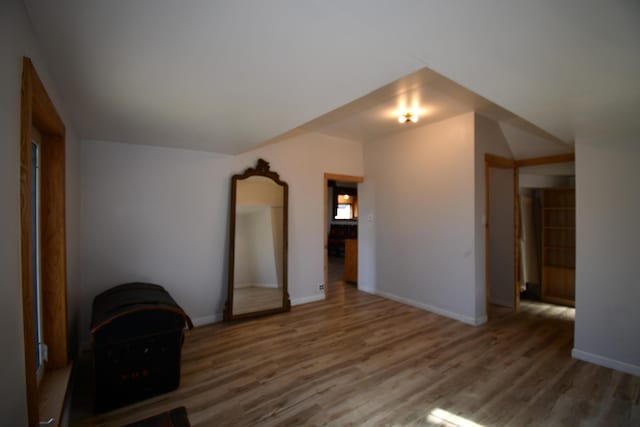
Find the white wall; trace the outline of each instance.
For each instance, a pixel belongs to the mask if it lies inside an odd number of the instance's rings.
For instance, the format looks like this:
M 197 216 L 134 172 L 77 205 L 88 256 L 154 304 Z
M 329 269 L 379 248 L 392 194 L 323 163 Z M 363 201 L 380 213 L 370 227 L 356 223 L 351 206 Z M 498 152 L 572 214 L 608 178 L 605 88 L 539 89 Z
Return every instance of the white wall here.
M 243 213 L 237 210 L 243 206 L 236 206 L 236 213 L 234 271 L 234 287 L 260 286 L 278 288 L 282 283 L 277 275 L 276 239 L 281 239 L 283 228 L 279 227 L 280 234 L 277 233 L 275 221 L 272 217 L 272 208 L 268 206 L 260 206 Z M 281 217 L 280 224 L 283 222 Z
M 263 157 L 289 186 L 289 292 L 293 304 L 325 297 L 319 286 L 324 280 L 323 266 L 324 172 L 362 175 L 362 149 L 359 143 L 313 134 L 307 134 L 259 148 L 235 157 L 222 156 L 205 152 L 83 140 L 81 151 L 81 208 L 83 217 L 81 235 L 81 274 L 83 286 L 83 327 L 86 332 L 89 326 L 91 301 L 96 294 L 114 285 L 130 281 L 149 281 L 164 285 L 197 324 L 221 319 L 227 291 L 227 260 L 230 184 L 232 175 L 254 165 L 259 157 Z
M 324 244 L 325 240 L 324 231 L 324 173 L 363 176 L 363 156 L 361 143 L 317 134 L 305 134 L 275 144 L 267 145 L 237 157 L 234 173 L 241 172 L 248 166 L 254 166 L 257 158 L 262 157 L 271 163 L 271 168 L 279 173 L 281 178 L 289 184 L 289 230 L 288 283 L 292 305 L 324 298 L 324 291 L 319 290 L 319 285 L 324 283 Z
M 375 213 L 376 203 L 376 193 L 375 178 L 373 174 L 365 176 L 364 182 L 358 184 L 358 197 L 359 209 L 358 232 L 358 277 L 357 286 L 359 290 L 365 291 L 371 293 L 375 293 L 377 288 L 376 277 L 376 217 Z M 368 150 L 368 146 L 364 145 L 365 158 L 366 160 Z M 367 163 L 365 159 L 365 167 Z
M 283 195 L 284 189 L 269 178 L 256 176 L 243 180 L 237 181 L 236 204 L 254 206 L 260 205 L 267 206 L 283 206 Z
M 2 315 L 0 330 L 4 349 L 0 354 L 0 365 L 2 382 L 0 386 L 0 413 L 4 421 L 14 426 L 27 425 L 27 418 L 22 311 L 22 295 L 20 266 L 19 173 L 19 153 L 22 56 L 27 56 L 31 58 L 39 75 L 65 123 L 67 131 L 66 183 L 67 243 L 67 265 L 69 301 L 70 334 L 75 337 L 74 323 L 76 308 L 76 296 L 78 285 L 77 245 L 78 235 L 78 187 L 77 182 L 78 166 L 77 143 L 71 124 L 65 115 L 61 100 L 48 73 L 33 36 L 32 30 L 22 2 L 15 0 L 3 1 L 0 17 L 0 92 L 0 206 L 0 281 L 0 311 Z
M 82 309 L 83 341 L 88 339 L 91 304 L 95 295 L 112 286 L 132 281 L 146 281 L 163 285 L 195 321 L 201 318 L 205 321 L 221 311 L 224 303 L 222 284 L 226 276 L 226 257 L 229 187 L 231 171 L 229 161 L 218 155 L 201 152 L 111 143 L 82 141 L 81 148 L 81 278 L 83 284 Z
M 479 115 L 475 115 L 475 163 L 474 167 L 475 197 L 475 260 L 476 266 L 475 270 L 476 296 L 476 318 L 486 320 L 486 285 L 485 229 L 485 225 L 483 221 L 485 214 L 485 154 L 492 154 L 507 158 L 512 158 L 512 154 L 502 129 L 497 122 Z
M 236 181 L 236 217 L 235 232 L 234 287 L 256 286 L 277 287 L 283 284 L 282 278 L 283 224 L 284 187 L 277 184 L 269 178 L 254 176 L 247 179 Z
M 605 138 L 599 139 L 582 137 L 576 140 L 576 244 L 576 305 L 575 334 L 573 356 L 640 376 L 640 341 L 637 336 L 640 323 L 640 290 L 638 264 L 638 247 L 640 240 L 640 228 L 637 223 L 640 216 L 640 199 L 638 195 L 640 144 L 637 137 L 625 139 Z
M 470 113 L 433 124 L 415 128 L 377 140 L 365 142 L 365 183 L 359 186 L 361 217 L 360 239 L 369 242 L 375 238 L 375 262 L 367 252 L 361 254 L 359 282 L 363 282 L 363 288 L 391 298 L 470 323 L 475 323 L 474 236 L 474 114 Z M 373 222 L 367 221 L 372 214 Z

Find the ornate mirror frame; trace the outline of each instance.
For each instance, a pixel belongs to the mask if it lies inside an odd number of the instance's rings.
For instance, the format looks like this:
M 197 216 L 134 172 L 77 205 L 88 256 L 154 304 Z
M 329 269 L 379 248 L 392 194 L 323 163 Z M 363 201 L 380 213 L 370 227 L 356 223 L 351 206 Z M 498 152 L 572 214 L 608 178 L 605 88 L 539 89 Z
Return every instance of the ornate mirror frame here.
M 224 313 L 224 317 L 226 321 L 272 314 L 282 312 L 290 311 L 290 302 L 288 290 L 288 184 L 280 179 L 279 174 L 271 170 L 268 162 L 263 159 L 258 159 L 255 168 L 248 167 L 242 174 L 232 175 L 231 185 L 230 206 L 229 248 L 228 257 L 228 290 Z M 236 237 L 236 226 L 238 183 L 255 176 L 268 178 L 282 188 L 283 205 L 282 244 L 282 300 L 279 306 L 248 312 L 234 313 L 234 293 Z

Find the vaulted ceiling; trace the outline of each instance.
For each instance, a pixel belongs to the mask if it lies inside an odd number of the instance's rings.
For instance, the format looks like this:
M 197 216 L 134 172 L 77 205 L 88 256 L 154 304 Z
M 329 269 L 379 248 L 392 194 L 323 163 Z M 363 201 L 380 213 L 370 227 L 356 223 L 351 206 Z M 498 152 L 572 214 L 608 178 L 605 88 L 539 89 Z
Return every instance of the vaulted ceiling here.
M 478 102 L 512 123 L 517 122 L 550 138 L 572 144 L 577 135 L 598 133 L 637 134 L 640 93 L 640 3 L 631 1 L 446 1 L 395 0 L 391 1 L 259 0 L 147 0 L 125 1 L 79 0 L 24 0 L 44 56 L 63 98 L 74 128 L 82 138 L 198 149 L 231 154 L 243 151 L 298 128 L 365 139 L 397 129 L 394 116 L 384 113 L 392 106 L 416 100 L 427 116 L 448 109 L 464 112 L 478 109 Z M 457 94 L 441 93 L 443 85 L 457 88 Z

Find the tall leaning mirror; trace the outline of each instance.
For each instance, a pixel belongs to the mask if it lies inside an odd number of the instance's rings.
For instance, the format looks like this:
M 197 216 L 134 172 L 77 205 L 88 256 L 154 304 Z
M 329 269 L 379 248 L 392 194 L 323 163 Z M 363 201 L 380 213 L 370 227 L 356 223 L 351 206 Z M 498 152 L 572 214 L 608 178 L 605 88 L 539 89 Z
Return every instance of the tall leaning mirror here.
M 255 168 L 248 168 L 241 174 L 232 176 L 231 186 L 228 295 L 225 310 L 225 320 L 230 320 L 269 314 L 291 310 L 287 284 L 288 191 L 288 184 L 280 179 L 278 173 L 270 170 L 269 163 L 259 158 Z

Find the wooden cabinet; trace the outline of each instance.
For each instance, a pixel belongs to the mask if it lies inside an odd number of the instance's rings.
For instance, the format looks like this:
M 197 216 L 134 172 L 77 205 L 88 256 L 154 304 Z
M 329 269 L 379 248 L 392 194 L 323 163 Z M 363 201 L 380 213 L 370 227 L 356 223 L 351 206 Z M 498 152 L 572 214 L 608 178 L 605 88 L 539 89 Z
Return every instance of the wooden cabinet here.
M 345 239 L 345 257 L 344 274 L 343 281 L 348 282 L 357 282 L 358 274 L 358 241 L 355 239 Z
M 542 196 L 542 299 L 549 302 L 573 306 L 575 305 L 575 188 L 554 188 L 544 190 Z

